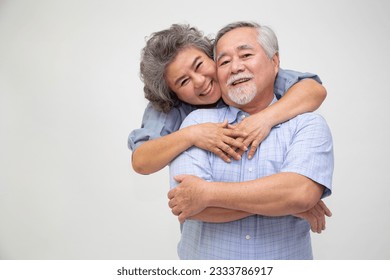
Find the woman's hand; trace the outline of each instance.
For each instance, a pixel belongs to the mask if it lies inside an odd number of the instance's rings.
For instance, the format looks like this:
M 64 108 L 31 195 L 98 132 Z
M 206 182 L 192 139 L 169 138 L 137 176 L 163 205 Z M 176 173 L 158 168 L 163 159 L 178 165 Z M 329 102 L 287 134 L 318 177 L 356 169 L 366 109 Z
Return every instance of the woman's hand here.
M 240 141 L 247 147 L 251 146 L 248 154 L 248 158 L 250 159 L 252 158 L 261 142 L 267 137 L 271 130 L 272 126 L 268 120 L 262 112 L 257 113 L 257 114 L 249 116 L 244 119 L 239 123 L 235 125 L 229 125 L 228 127 L 233 130 L 238 131 L 244 132 L 246 135 L 246 137 L 240 137 L 235 140 Z M 237 154 L 241 155 L 245 151 L 237 150 Z
M 329 217 L 333 216 L 331 212 L 322 200 L 320 200 L 314 207 L 305 212 L 292 215 L 306 220 L 310 223 L 311 229 L 313 232 L 320 233 L 324 230 L 325 230 L 326 221 L 325 220 L 325 216 Z
M 226 162 L 231 162 L 231 158 L 237 160 L 241 159 L 242 153 L 246 151 L 247 147 L 242 141 L 236 139 L 239 138 L 245 139 L 247 136 L 247 132 L 237 129 L 230 129 L 227 120 L 222 123 L 206 123 L 195 125 L 188 127 L 192 131 L 189 135 L 192 139 L 194 145 L 202 149 L 212 152 L 218 156 Z

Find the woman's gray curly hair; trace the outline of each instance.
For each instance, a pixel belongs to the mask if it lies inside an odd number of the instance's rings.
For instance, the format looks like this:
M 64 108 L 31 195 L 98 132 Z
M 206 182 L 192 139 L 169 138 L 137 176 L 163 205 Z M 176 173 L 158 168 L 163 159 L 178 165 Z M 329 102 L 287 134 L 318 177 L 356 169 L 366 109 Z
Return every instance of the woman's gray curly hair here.
M 145 98 L 149 100 L 154 106 L 158 110 L 165 112 L 169 111 L 175 106 L 180 105 L 180 101 L 177 96 L 169 87 L 165 79 L 165 72 L 166 68 L 175 58 L 180 51 L 191 46 L 205 52 L 211 59 L 213 56 L 213 41 L 207 37 L 200 31 L 196 28 L 185 24 L 174 24 L 169 28 L 152 34 L 147 41 L 146 45 L 143 49 L 141 54 L 140 73 L 140 77 L 144 84 L 144 90 Z

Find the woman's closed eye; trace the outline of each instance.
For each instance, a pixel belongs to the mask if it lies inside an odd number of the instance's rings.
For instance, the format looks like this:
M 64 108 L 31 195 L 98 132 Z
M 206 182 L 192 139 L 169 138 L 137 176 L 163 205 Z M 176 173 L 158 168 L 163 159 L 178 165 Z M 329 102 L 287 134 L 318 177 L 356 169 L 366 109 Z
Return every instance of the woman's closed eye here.
M 195 70 L 195 71 L 199 69 L 203 64 L 203 60 L 202 62 L 200 62 L 196 65 Z
M 182 79 L 180 83 L 180 85 L 181 87 L 186 85 L 189 81 L 189 78 L 184 78 L 186 79 Z

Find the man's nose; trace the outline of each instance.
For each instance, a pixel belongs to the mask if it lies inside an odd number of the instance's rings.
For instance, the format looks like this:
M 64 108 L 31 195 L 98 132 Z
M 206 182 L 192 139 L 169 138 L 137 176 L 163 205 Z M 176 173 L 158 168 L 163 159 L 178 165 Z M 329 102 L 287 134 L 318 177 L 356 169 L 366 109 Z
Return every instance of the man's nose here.
M 236 73 L 244 71 L 244 65 L 242 61 L 238 58 L 234 58 L 233 60 L 232 58 L 231 67 L 231 71 L 232 73 Z

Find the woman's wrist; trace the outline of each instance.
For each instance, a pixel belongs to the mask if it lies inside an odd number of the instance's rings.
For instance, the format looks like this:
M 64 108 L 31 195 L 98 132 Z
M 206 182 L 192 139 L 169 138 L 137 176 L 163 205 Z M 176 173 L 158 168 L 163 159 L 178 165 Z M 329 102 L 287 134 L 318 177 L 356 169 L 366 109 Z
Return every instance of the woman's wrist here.
M 274 114 L 275 109 L 274 111 L 271 107 L 267 107 L 267 108 L 263 110 L 256 114 L 255 113 L 255 117 L 260 121 L 257 123 L 263 123 L 264 125 L 265 126 L 270 129 L 274 126 L 278 124 L 277 118 L 277 114 Z
M 179 137 L 181 137 L 181 141 L 185 141 L 183 142 L 186 143 L 187 148 L 189 148 L 193 146 L 195 146 L 196 142 L 197 132 L 197 127 L 196 125 L 193 125 L 183 128 L 180 130 L 182 135 Z

